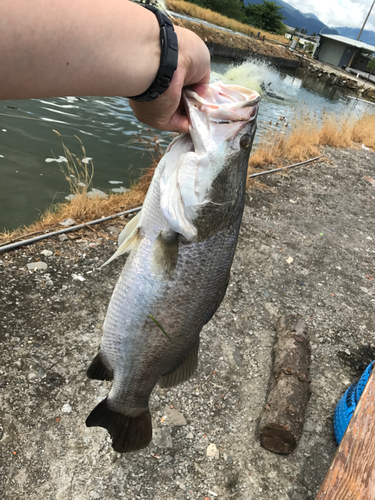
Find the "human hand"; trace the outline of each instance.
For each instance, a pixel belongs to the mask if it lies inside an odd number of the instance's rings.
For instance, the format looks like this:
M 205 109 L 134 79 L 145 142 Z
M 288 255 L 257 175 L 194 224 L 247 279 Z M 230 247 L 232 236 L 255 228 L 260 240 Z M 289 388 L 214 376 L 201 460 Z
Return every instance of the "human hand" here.
M 185 133 L 189 132 L 189 122 L 181 102 L 183 86 L 191 86 L 200 96 L 205 97 L 210 76 L 210 54 L 204 42 L 193 32 L 184 28 L 175 26 L 175 31 L 177 35 L 179 51 L 177 68 L 168 89 L 156 99 L 150 102 L 139 102 L 128 99 L 136 117 L 141 121 L 153 127 L 163 130 Z

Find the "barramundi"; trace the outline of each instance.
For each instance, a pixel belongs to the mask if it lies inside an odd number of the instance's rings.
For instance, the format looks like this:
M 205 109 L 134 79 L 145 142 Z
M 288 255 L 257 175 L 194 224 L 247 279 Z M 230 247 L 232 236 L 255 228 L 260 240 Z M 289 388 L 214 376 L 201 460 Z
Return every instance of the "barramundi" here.
M 100 350 L 87 370 L 88 378 L 113 381 L 108 397 L 98 404 L 87 418 L 86 426 L 103 426 L 111 434 L 114 451 L 127 452 L 147 447 L 153 437 L 149 401 L 152 390 L 158 382 L 162 388 L 172 387 L 188 379 L 196 371 L 200 331 L 213 316 L 223 299 L 229 282 L 230 270 L 238 238 L 245 199 L 245 191 L 249 156 L 256 128 L 259 94 L 246 88 L 217 82 L 210 85 L 205 99 L 190 89 L 183 90 L 183 102 L 189 118 L 190 132 L 174 138 L 156 169 L 141 211 L 127 225 L 119 238 L 119 248 L 110 260 L 126 252 L 130 252 L 112 295 L 105 320 Z

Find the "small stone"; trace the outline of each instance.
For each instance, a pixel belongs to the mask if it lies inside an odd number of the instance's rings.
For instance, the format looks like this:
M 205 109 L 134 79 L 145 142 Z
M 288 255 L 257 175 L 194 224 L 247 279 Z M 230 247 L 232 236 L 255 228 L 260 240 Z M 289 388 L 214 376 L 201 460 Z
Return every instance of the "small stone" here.
M 108 229 L 106 230 L 112 233 L 119 234 L 121 231 L 122 230 L 114 226 L 109 226 L 105 229 Z
M 38 270 L 36 269 L 42 270 L 46 270 L 48 266 L 46 266 L 48 265 L 44 262 L 38 261 L 40 262 L 35 262 L 29 263 L 27 264 L 27 268 L 30 270 Z
M 72 408 L 70 404 L 66 403 L 68 404 L 64 404 L 61 411 L 68 414 L 72 412 Z
M 95 500 L 96 499 L 100 499 L 100 494 L 98 492 L 94 491 L 90 491 L 90 498 Z
M 270 315 L 270 316 L 274 316 L 274 317 L 278 316 L 278 311 L 277 307 L 273 306 L 271 303 L 265 301 L 264 306 L 266 310 Z
M 86 277 L 85 279 L 83 276 L 76 274 L 73 273 L 72 276 L 73 280 L 74 280 L 83 281 L 81 282 L 85 281 Z
M 290 264 L 295 260 L 290 256 L 286 259 L 286 261 L 289 265 Z
M 191 432 L 187 434 L 186 437 L 186 438 L 190 440 L 194 439 L 194 436 Z
M 184 416 L 178 410 L 172 409 L 167 407 L 165 411 L 166 418 L 166 422 L 168 425 L 175 426 L 183 426 L 187 425 L 187 422 Z
M 72 226 L 78 223 L 74 220 L 75 219 L 69 218 L 59 223 L 59 224 L 66 227 Z
M 90 198 L 98 197 L 101 198 L 108 198 L 108 195 L 102 191 L 98 189 L 94 188 L 89 192 L 87 193 L 87 197 Z
M 62 234 L 58 235 L 58 238 L 60 242 L 63 242 L 68 240 L 68 238 L 65 234 Z
M 125 188 L 121 186 L 121 187 L 116 188 L 112 188 L 111 191 L 115 193 L 125 193 L 130 191 L 130 189 Z
M 240 367 L 243 365 L 243 357 L 239 349 L 237 348 L 236 348 L 233 353 L 233 358 L 236 364 Z
M 36 373 L 31 371 L 31 372 L 28 373 L 28 377 L 27 375 L 29 381 L 31 381 L 37 378 L 37 374 Z
M 172 440 L 169 429 L 167 428 L 157 428 L 153 430 L 153 442 L 155 446 L 158 446 L 164 448 L 172 448 L 173 446 Z
M 219 459 L 219 451 L 214 443 L 211 443 L 207 448 L 206 452 L 206 456 L 215 458 L 216 460 Z
M 44 251 L 39 252 L 43 255 L 47 257 L 49 257 L 53 255 L 53 252 L 49 250 L 42 250 Z
M 364 287 L 360 287 L 360 289 L 362 292 L 367 294 L 368 292 L 369 294 L 369 289 L 368 289 Z
M 297 204 L 297 201 L 293 200 L 294 199 L 289 199 L 289 202 L 293 204 Z

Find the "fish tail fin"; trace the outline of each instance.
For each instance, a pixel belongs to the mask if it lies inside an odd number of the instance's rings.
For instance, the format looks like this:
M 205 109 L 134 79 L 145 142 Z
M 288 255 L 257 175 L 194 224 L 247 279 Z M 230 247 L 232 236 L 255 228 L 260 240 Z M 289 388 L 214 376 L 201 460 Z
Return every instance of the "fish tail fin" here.
M 151 417 L 148 407 L 145 412 L 136 417 L 128 416 L 110 409 L 108 402 L 108 397 L 93 409 L 86 421 L 86 427 L 99 426 L 107 429 L 112 438 L 112 444 L 114 451 L 122 453 L 134 451 L 144 448 L 149 444 L 152 438 L 152 428 Z

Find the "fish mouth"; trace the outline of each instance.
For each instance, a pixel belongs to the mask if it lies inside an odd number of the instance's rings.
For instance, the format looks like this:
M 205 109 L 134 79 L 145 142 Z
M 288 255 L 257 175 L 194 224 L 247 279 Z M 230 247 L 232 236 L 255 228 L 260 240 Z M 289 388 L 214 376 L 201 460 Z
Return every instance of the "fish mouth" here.
M 205 98 L 201 97 L 197 93 L 187 87 L 183 93 L 183 102 L 190 126 L 190 131 L 199 128 L 198 121 L 202 121 L 206 123 L 229 125 L 238 122 L 247 122 L 255 119 L 258 111 L 258 107 L 261 97 L 258 92 L 242 87 L 234 85 L 224 85 L 220 82 L 216 82 L 210 85 Z M 200 119 L 197 121 L 198 115 Z

